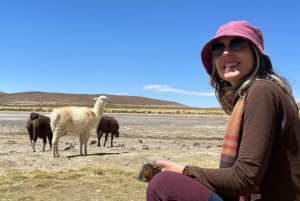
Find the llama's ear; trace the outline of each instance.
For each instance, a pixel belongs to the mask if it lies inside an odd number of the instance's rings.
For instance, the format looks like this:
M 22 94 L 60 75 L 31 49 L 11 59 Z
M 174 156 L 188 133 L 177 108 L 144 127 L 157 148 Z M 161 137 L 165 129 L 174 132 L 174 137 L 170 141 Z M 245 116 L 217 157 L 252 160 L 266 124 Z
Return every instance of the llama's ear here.
M 93 98 L 94 100 L 98 100 L 98 98 Z

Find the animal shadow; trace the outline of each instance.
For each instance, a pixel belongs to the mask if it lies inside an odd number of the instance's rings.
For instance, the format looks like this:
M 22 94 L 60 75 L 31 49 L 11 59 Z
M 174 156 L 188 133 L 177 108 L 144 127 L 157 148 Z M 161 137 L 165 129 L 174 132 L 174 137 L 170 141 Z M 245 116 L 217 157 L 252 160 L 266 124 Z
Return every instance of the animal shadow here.
M 113 155 L 118 155 L 123 153 L 127 153 L 129 152 L 115 153 L 105 153 L 101 152 L 101 153 L 88 154 L 87 156 L 91 156 L 94 155 L 98 156 Z M 82 155 L 79 154 L 75 155 L 67 156 L 67 158 L 81 157 L 86 155 Z

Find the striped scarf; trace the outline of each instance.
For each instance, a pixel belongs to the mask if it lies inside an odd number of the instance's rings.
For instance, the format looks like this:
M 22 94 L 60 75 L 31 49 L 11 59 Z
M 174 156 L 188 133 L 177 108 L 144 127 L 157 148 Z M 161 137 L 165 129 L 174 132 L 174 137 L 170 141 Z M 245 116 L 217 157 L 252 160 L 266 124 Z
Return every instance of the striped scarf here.
M 227 168 L 233 166 L 236 160 L 238 153 L 239 144 L 240 138 L 240 133 L 242 121 L 242 117 L 244 106 L 244 96 L 240 96 L 240 97 L 235 106 L 232 113 L 227 127 L 222 146 L 222 149 L 220 161 L 220 168 Z
M 232 113 L 227 127 L 222 146 L 222 150 L 220 160 L 220 168 L 228 168 L 233 166 L 237 158 L 238 154 L 239 145 L 241 136 L 240 137 L 242 122 L 242 117 L 244 106 L 244 100 L 245 94 L 242 95 L 236 103 Z M 248 198 L 242 196 L 240 197 L 224 197 L 224 200 L 233 200 L 246 201 L 247 199 Z

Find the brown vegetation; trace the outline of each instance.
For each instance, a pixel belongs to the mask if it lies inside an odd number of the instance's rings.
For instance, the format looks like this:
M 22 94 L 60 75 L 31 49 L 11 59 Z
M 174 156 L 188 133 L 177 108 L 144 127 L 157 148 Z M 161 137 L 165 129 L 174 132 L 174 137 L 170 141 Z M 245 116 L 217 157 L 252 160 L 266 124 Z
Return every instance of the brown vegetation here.
M 84 94 L 67 94 L 57 93 L 35 92 L 23 92 L 21 93 L 5 94 L 0 94 L 0 111 L 30 111 L 51 112 L 53 108 L 62 106 L 71 105 L 94 107 L 94 102 L 93 98 L 101 95 L 99 94 L 90 95 Z M 110 104 L 107 105 L 105 109 L 105 113 L 130 113 L 153 114 L 217 114 L 222 115 L 226 113 L 220 108 L 196 108 L 185 106 L 181 104 L 173 102 L 135 96 L 126 96 L 106 95 L 110 100 Z
M 136 96 L 124 96 L 104 94 L 75 94 L 59 93 L 37 92 L 23 92 L 19 93 L 12 93 L 10 94 L 0 93 L 0 105 L 5 106 L 35 106 L 46 105 L 50 106 L 71 105 L 76 105 L 93 106 L 94 102 L 93 98 L 103 95 L 107 96 L 110 100 L 112 105 L 127 105 L 161 106 L 184 106 L 184 105 L 174 102 L 154 99 Z

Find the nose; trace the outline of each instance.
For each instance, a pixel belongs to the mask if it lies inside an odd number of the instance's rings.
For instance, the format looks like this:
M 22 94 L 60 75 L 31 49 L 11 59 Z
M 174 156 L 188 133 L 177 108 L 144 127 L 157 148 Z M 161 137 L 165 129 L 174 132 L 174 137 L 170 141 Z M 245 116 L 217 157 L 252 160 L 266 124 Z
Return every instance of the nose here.
M 232 51 L 228 45 L 226 45 L 223 53 L 223 56 L 231 56 L 232 55 Z

